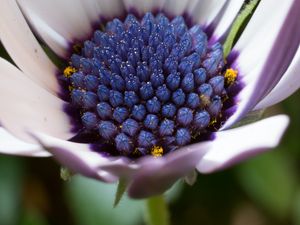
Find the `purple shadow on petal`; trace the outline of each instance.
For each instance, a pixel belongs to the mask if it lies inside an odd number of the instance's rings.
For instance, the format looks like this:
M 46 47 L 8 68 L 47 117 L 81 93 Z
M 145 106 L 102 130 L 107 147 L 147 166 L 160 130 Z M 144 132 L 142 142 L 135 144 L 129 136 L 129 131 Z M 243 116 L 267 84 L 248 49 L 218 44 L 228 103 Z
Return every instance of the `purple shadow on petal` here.
M 227 35 L 225 34 L 221 37 L 216 37 L 212 36 L 217 26 L 220 22 L 221 19 L 222 21 L 223 16 L 229 5 L 229 2 L 231 1 L 226 1 L 226 2 L 221 9 L 217 15 L 214 19 L 207 27 L 205 30 L 208 34 L 210 38 L 209 39 L 209 43 L 212 43 L 219 42 L 223 43 Z M 227 32 L 229 31 L 230 27 L 229 27 Z
M 161 158 L 146 157 L 137 162 L 139 168 L 134 176 L 132 181 L 129 185 L 128 192 L 129 196 L 136 198 L 143 198 L 162 193 L 173 185 L 177 180 L 186 175 L 190 172 L 193 171 L 196 165 L 204 154 L 208 151 L 210 142 L 205 142 L 207 143 L 195 144 L 184 147 Z
M 282 28 L 277 38 L 273 48 L 270 54 L 270 57 L 267 62 L 262 73 L 268 73 L 279 74 L 273 77 L 267 85 L 266 83 L 267 89 L 256 88 L 261 90 L 261 96 L 262 96 L 269 92 L 278 82 L 282 76 L 289 66 L 298 48 L 300 41 L 299 15 L 300 1 L 295 1 L 289 12 L 287 17 L 290 18 L 290 17 L 294 18 L 293 22 L 296 24 L 292 25 L 288 19 L 286 19 Z M 278 50 L 275 46 L 283 45 L 287 47 L 282 49 L 282 53 L 278 55 Z M 294 38 L 286 39 L 287 42 L 282 42 L 288 34 L 289 35 Z M 296 27 L 299 29 L 294 29 Z
M 70 122 L 71 126 L 71 132 L 75 134 L 77 134 L 80 130 L 82 128 L 82 124 L 80 115 L 77 109 L 72 106 L 68 103 L 65 103 L 63 106 L 62 111 L 64 111 L 69 117 Z
M 227 60 L 227 64 L 231 66 L 233 66 L 234 63 L 238 57 L 240 53 L 238 51 L 234 50 L 233 49 L 227 57 L 226 60 Z
M 108 143 L 103 140 L 99 141 L 98 141 L 91 144 L 90 147 L 91 151 L 97 152 L 98 153 L 103 156 L 109 157 L 118 156 L 120 155 L 120 152 L 116 149 L 112 143 Z
M 214 43 L 218 42 L 223 43 L 226 37 L 228 32 L 221 37 L 217 37 L 213 36 L 213 34 L 218 24 L 222 18 L 229 4 L 229 1 L 227 1 L 222 7 L 214 19 L 208 24 L 201 24 L 200 23 L 201 27 L 206 34 L 208 38 L 209 42 L 209 45 L 211 45 Z M 188 13 L 189 12 L 184 12 L 184 17 L 190 26 L 197 24 L 193 19 L 193 16 Z
M 221 123 L 221 127 L 226 121 L 226 120 L 236 112 L 238 105 L 237 107 L 238 96 L 239 92 L 245 87 L 245 83 L 242 82 L 243 75 L 241 71 L 234 64 L 239 55 L 238 51 L 232 50 L 234 51 L 231 51 L 226 60 L 227 60 L 227 64 L 226 68 L 232 68 L 236 70 L 238 70 L 238 76 L 235 82 L 230 86 L 227 89 L 228 100 L 224 102 L 223 110 L 223 115 L 225 119 Z
M 298 10 L 300 7 L 300 1 L 294 1 L 290 9 L 278 35 L 261 72 L 259 78 L 260 78 L 259 83 L 254 89 L 250 97 L 247 101 L 243 108 L 236 117 L 230 124 L 226 124 L 225 129 L 233 125 L 231 124 L 238 121 L 244 116 L 255 107 L 256 104 L 271 91 L 281 78 L 283 76 L 294 56 L 295 55 L 300 42 L 300 26 L 297 26 L 299 22 L 299 15 Z M 232 64 L 234 68 L 237 64 L 236 60 Z M 240 75 L 243 74 L 243 71 L 239 70 Z
M 87 177 L 111 183 L 112 182 L 114 182 L 118 179 L 112 175 L 108 174 L 104 174 L 106 175 L 104 176 L 96 172 L 98 171 L 93 168 L 89 167 L 90 166 L 82 162 L 82 159 L 75 155 L 66 153 L 63 149 L 56 148 L 56 152 L 60 152 L 59 156 L 57 156 L 60 162 L 70 162 L 67 166 L 69 167 L 68 168 L 75 172 L 79 172 L 83 175 Z

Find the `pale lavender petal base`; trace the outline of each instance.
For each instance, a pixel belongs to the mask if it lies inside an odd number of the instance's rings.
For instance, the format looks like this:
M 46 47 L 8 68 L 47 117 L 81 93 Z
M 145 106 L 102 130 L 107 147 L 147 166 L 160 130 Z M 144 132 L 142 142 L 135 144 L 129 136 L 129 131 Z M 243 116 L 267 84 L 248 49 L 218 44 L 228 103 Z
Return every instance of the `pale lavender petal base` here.
M 15 137 L 2 127 L 0 127 L 0 153 L 2 154 L 15 155 L 20 156 L 41 157 L 48 157 L 52 155 L 47 151 L 43 150 L 41 146 L 34 144 L 27 143 Z
M 78 173 L 87 177 L 100 180 L 106 182 L 116 182 L 119 178 L 105 171 L 101 170 L 101 166 L 109 164 L 110 165 L 115 163 L 97 153 L 90 151 L 89 146 L 90 145 L 74 143 L 62 140 L 39 133 L 35 132 L 31 132 L 32 136 L 38 141 L 43 148 L 51 153 L 59 163 L 65 166 L 75 173 Z
M 135 198 L 145 198 L 154 195 L 161 194 L 175 183 L 178 179 L 187 175 L 194 170 L 196 165 L 204 154 L 209 150 L 210 142 L 202 142 L 204 143 L 195 144 L 184 147 L 180 149 L 161 158 L 157 158 L 149 157 L 142 159 L 139 163 L 140 168 L 133 177 L 132 181 L 129 185 L 128 193 L 130 197 Z
M 299 77 L 300 69 L 300 46 L 299 46 L 296 54 L 288 69 L 281 79 L 272 91 L 260 102 L 256 105 L 255 110 L 257 110 L 265 108 L 284 100 L 295 92 L 300 88 L 300 75 Z
M 161 193 L 168 189 L 176 180 L 187 175 L 194 170 L 196 165 L 209 148 L 210 142 L 205 142 L 188 146 L 160 158 L 149 157 L 143 158 L 134 162 L 124 157 L 104 157 L 97 153 L 90 150 L 90 146 L 86 144 L 80 144 L 62 140 L 42 134 L 34 132 L 32 132 L 33 136 L 37 139 L 44 149 L 50 152 L 61 165 L 68 167 L 72 171 L 83 175 L 92 178 L 107 182 L 116 182 L 120 178 L 124 178 L 128 180 L 129 184 L 129 195 L 134 198 L 142 198 Z
M 156 158 L 148 156 L 135 161 L 130 160 L 124 157 L 105 157 L 97 153 L 90 150 L 90 146 L 86 144 L 80 144 L 62 140 L 38 133 L 33 132 L 33 136 L 37 139 L 44 149 L 48 151 L 63 165 L 69 168 L 74 172 L 92 178 L 107 182 L 115 182 L 120 178 L 124 178 L 129 182 L 128 191 L 129 196 L 133 198 L 144 198 L 162 193 L 170 187 L 179 179 L 188 175 L 197 167 L 198 171 L 202 173 L 207 173 L 222 169 L 239 162 L 247 158 L 275 147 L 279 142 L 288 124 L 289 120 L 287 116 L 281 115 L 260 121 L 256 123 L 243 127 L 216 133 L 216 138 L 210 141 L 202 142 L 184 147 L 163 157 Z
M 31 142 L 34 140 L 26 133 L 26 129 L 33 130 L 37 130 L 53 136 L 65 139 L 71 138 L 75 135 L 71 130 L 71 125 L 69 122 L 69 118 L 62 110 L 65 103 L 61 100 L 48 92 L 27 77 L 19 70 L 9 62 L 1 58 L 0 59 L 0 106 L 1 104 L 0 117 L 2 126 L 18 138 Z
M 284 115 L 279 115 L 248 125 L 230 130 L 217 132 L 214 142 L 211 148 L 200 161 L 197 166 L 198 171 L 202 173 L 209 173 L 226 168 L 258 154 L 270 150 L 278 145 L 289 123 L 289 118 Z
M 237 59 L 233 64 L 233 68 L 238 69 L 243 82 L 246 84 L 245 88 L 241 91 L 236 99 L 238 106 L 236 112 L 229 118 L 221 129 L 226 129 L 230 127 L 253 109 L 258 102 L 267 94 L 271 91 L 286 71 L 295 54 L 300 42 L 300 31 L 298 10 L 300 7 L 300 0 L 289 0 L 284 3 L 284 7 L 272 9 L 273 1 L 268 0 L 261 2 L 241 37 L 234 48 L 234 50 L 240 53 Z M 265 15 L 273 16 L 269 20 L 265 20 Z M 269 31 L 263 26 L 275 27 Z M 256 31 L 257 34 L 253 36 Z

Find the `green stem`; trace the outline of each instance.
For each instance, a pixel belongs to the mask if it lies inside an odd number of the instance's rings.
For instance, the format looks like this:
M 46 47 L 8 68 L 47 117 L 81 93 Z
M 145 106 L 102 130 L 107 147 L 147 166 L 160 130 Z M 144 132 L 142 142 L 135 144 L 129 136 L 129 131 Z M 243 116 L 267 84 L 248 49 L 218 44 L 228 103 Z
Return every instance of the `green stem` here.
M 127 186 L 127 181 L 126 179 L 120 178 L 119 181 L 117 188 L 117 189 L 116 193 L 113 207 L 115 208 L 115 206 L 116 208 L 122 198 L 126 190 Z
M 254 11 L 255 7 L 256 7 L 260 0 L 251 0 L 244 8 L 237 17 L 234 22 L 229 33 L 225 42 L 223 46 L 224 52 L 224 57 L 226 58 L 229 54 L 233 46 L 235 39 L 239 32 L 243 24 L 247 19 Z
M 149 198 L 146 200 L 145 201 L 145 221 L 147 225 L 170 225 L 170 217 L 167 202 L 166 204 L 165 198 L 161 195 L 159 196 L 157 196 Z

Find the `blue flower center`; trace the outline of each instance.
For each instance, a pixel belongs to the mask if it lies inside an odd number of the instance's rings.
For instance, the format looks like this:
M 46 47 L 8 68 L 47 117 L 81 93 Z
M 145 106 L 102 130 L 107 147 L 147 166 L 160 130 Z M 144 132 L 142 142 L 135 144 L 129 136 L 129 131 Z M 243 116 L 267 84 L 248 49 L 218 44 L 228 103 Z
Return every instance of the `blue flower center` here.
M 228 99 L 227 89 L 235 79 L 233 69 L 227 73 L 221 44 L 217 42 L 212 45 L 208 44 L 207 36 L 198 24 L 189 29 L 182 17 L 176 17 L 170 21 L 167 17 L 162 14 L 155 16 L 147 12 L 141 20 L 129 14 L 123 23 L 118 18 L 108 22 L 104 30 L 96 30 L 91 39 L 84 42 L 80 54 L 73 54 L 70 59 L 70 66 L 66 68 L 64 73 L 68 80 L 70 89 L 71 103 L 78 111 L 81 117 L 82 130 L 94 135 L 97 143 L 112 147 L 110 152 L 106 149 L 102 150 L 113 155 L 123 155 L 132 157 L 150 154 L 160 156 L 189 144 L 198 138 L 211 132 L 217 123 L 221 121 L 224 102 Z M 100 146 L 98 151 L 102 151 Z

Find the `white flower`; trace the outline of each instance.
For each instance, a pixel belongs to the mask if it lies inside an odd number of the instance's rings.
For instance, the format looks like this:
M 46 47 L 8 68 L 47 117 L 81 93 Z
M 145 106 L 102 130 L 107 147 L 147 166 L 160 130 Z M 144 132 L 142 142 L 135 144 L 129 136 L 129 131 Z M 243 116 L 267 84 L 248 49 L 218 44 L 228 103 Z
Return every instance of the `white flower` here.
M 57 77 L 59 71 L 46 54 L 37 37 L 44 41 L 58 56 L 66 59 L 71 45 L 75 41 L 85 39 L 93 30 L 93 24 L 101 18 L 109 19 L 124 15 L 133 9 L 142 16 L 145 12 L 162 11 L 173 16 L 185 14 L 192 22 L 210 29 L 212 39 L 223 40 L 244 2 L 240 0 L 156 0 L 152 1 L 132 0 L 55 0 L 51 1 L 29 0 L 2 0 L 0 10 L 0 39 L 16 66 L 1 58 L 0 63 L 0 74 L 1 78 L 0 89 L 0 152 L 26 156 L 53 156 L 63 165 L 80 174 L 107 182 L 116 182 L 120 176 L 129 181 L 129 195 L 136 198 L 144 197 L 162 192 L 172 185 L 178 178 L 185 176 L 195 168 L 202 173 L 208 173 L 225 168 L 249 157 L 268 150 L 277 146 L 289 122 L 288 116 L 280 115 L 238 128 L 228 129 L 250 112 L 270 106 L 288 97 L 300 87 L 300 52 L 299 48 L 300 36 L 299 16 L 300 0 L 286 0 L 276 4 L 271 0 L 262 0 L 251 19 L 232 51 L 236 55 L 231 66 L 238 70 L 241 81 L 246 85 L 236 96 L 232 115 L 215 135 L 214 140 L 201 142 L 183 147 L 179 150 L 158 158 L 144 157 L 134 162 L 125 157 L 104 157 L 90 150 L 89 145 L 67 141 L 74 136 L 69 118 L 63 109 L 65 102 L 60 96 L 61 92 Z

